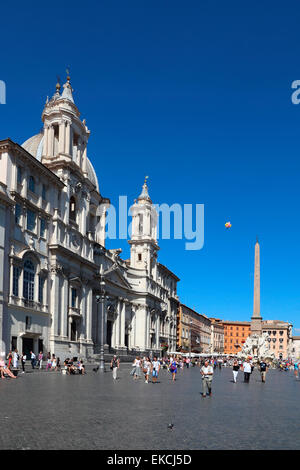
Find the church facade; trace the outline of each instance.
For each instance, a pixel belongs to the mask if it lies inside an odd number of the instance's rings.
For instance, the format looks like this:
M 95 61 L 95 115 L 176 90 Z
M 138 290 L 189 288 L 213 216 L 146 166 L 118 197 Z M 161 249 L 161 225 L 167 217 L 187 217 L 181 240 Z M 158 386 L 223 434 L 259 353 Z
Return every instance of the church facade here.
M 90 132 L 74 102 L 69 76 L 62 89 L 57 83 L 55 95 L 46 102 L 42 115 L 43 130 L 20 145 L 8 139 L 0 141 L 0 338 L 6 351 L 14 349 L 28 354 L 30 350 L 54 353 L 62 359 L 69 356 L 92 357 L 100 351 L 101 321 L 97 300 L 100 289 L 101 273 L 104 273 L 105 291 L 104 340 L 105 350 L 122 354 L 161 353 L 162 343 L 173 351 L 176 347 L 176 318 L 178 306 L 177 285 L 179 278 L 158 261 L 157 226 L 157 214 L 149 195 L 146 179 L 140 195 L 131 208 L 132 220 L 132 232 L 130 240 L 130 260 L 123 260 L 120 256 L 121 250 L 111 250 L 105 247 L 106 214 L 110 201 L 101 194 L 96 173 L 87 154 L 87 146 Z

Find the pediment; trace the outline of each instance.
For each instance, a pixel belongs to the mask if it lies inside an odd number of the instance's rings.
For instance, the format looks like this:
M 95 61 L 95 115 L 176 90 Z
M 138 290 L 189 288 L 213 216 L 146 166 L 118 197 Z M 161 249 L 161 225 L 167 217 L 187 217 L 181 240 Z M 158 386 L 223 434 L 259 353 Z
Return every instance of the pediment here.
M 120 268 L 119 267 L 115 267 L 114 269 L 105 276 L 106 280 L 110 281 L 123 287 L 128 289 L 129 287 L 131 290 L 131 286 L 123 274 Z

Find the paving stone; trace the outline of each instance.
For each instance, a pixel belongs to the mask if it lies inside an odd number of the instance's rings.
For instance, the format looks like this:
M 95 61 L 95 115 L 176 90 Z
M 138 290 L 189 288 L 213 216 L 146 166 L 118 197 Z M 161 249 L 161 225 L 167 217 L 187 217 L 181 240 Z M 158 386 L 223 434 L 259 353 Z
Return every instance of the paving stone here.
M 38 372 L 20 375 L 17 380 L 7 379 L 0 381 L 0 401 L 3 405 L 0 420 L 0 449 L 154 449 L 300 449 L 300 440 L 296 410 L 299 406 L 300 380 L 296 380 L 292 372 L 269 371 L 266 384 L 261 383 L 258 371 L 254 371 L 248 384 L 243 383 L 243 375 L 240 371 L 236 385 L 232 381 L 232 372 L 230 368 L 215 371 L 212 397 L 202 398 L 199 368 L 184 369 L 177 374 L 177 380 L 174 384 L 167 370 L 161 370 L 158 384 L 145 384 L 143 380 L 134 381 L 129 374 L 132 366 L 122 363 L 117 382 L 113 381 L 110 369 L 104 374 L 90 372 L 86 375 L 67 376 L 53 372 Z M 169 422 L 174 424 L 173 430 L 168 429 Z

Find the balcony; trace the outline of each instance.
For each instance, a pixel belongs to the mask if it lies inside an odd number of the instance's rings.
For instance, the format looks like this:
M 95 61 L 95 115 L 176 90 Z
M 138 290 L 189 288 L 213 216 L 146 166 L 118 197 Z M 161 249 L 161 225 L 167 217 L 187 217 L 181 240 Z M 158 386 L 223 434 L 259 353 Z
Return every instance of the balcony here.
M 79 319 L 82 318 L 81 314 L 81 310 L 78 308 L 73 307 L 69 307 L 69 316 L 75 318 Z
M 42 327 L 40 325 L 34 324 L 26 324 L 25 327 L 25 334 L 37 335 L 38 336 L 42 335 Z

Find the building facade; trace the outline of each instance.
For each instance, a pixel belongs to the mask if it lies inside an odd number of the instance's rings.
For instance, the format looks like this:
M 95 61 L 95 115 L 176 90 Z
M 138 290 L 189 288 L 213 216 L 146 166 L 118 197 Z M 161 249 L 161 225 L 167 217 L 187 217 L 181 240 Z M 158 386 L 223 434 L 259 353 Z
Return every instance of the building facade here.
M 157 214 L 148 193 L 147 181 L 143 184 L 142 192 L 131 208 L 132 228 L 130 243 L 130 260 L 123 260 L 120 256 L 121 250 L 110 250 L 105 247 L 105 230 L 107 209 L 110 203 L 109 199 L 102 196 L 97 176 L 88 154 L 88 141 L 90 133 L 85 120 L 81 120 L 79 111 L 74 102 L 69 76 L 61 92 L 59 83 L 52 98 L 46 101 L 42 114 L 43 130 L 29 139 L 21 146 L 9 139 L 0 141 L 0 271 L 0 335 L 6 351 L 17 348 L 19 352 L 39 351 L 55 353 L 61 358 L 69 356 L 93 357 L 99 352 L 101 333 L 101 320 L 96 297 L 100 292 L 100 278 L 105 280 L 105 302 L 104 337 L 105 349 L 121 354 L 134 353 L 160 353 L 162 343 L 167 344 L 170 350 L 176 348 L 176 317 L 178 308 L 177 285 L 179 278 L 166 267 L 158 262 L 157 225 Z
M 275 320 L 263 320 L 262 323 L 262 332 L 268 334 L 268 338 L 269 346 L 270 351 L 274 353 L 276 359 L 287 359 L 291 357 L 292 339 L 292 325 L 287 322 Z
M 290 349 L 290 357 L 294 359 L 292 360 L 300 360 L 300 336 L 293 336 L 292 339 Z
M 224 353 L 227 354 L 233 354 L 233 355 L 242 350 L 243 345 L 248 337 L 251 333 L 250 322 L 234 321 L 222 321 L 224 328 Z
M 179 305 L 177 320 L 177 347 L 179 351 L 201 353 L 210 352 L 211 338 L 211 323 L 209 318 L 202 314 L 200 314 L 183 304 Z
M 224 353 L 224 325 L 222 324 L 222 320 L 214 318 L 208 318 L 211 322 L 211 352 L 214 353 Z

